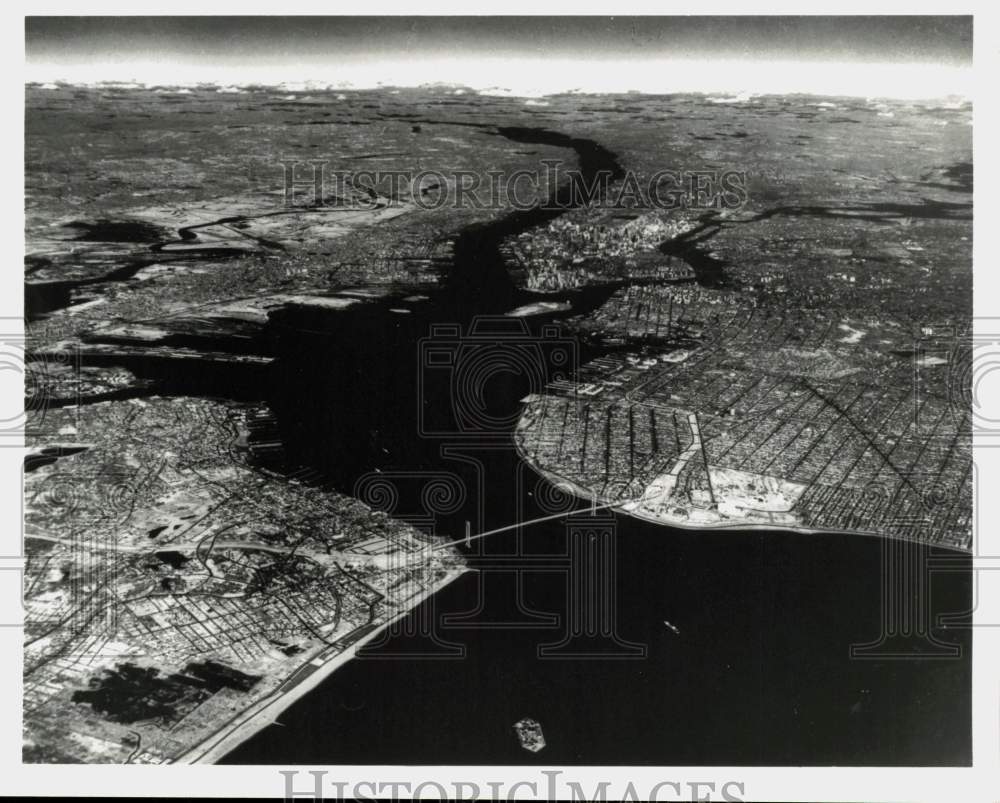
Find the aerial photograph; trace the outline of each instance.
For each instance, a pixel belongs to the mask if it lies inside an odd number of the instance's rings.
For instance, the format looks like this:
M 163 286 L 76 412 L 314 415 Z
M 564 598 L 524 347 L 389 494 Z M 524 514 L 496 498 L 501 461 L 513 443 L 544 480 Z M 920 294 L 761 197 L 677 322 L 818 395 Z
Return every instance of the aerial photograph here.
M 24 330 L 25 358 L 23 763 L 66 764 L 971 767 L 974 493 L 972 39 L 971 16 L 37 17 L 25 19 L 24 154 Z

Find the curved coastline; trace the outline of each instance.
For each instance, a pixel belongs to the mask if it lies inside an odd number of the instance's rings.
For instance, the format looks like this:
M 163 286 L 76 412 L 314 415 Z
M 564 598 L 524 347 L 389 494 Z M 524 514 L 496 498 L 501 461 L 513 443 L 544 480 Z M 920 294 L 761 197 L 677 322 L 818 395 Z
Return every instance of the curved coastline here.
M 926 542 L 915 539 L 909 539 L 874 531 L 858 530 L 844 530 L 804 527 L 777 523 L 692 524 L 681 521 L 669 521 L 626 508 L 629 503 L 616 503 L 597 495 L 575 482 L 537 464 L 526 452 L 516 437 L 515 448 L 521 461 L 553 486 L 570 491 L 579 498 L 619 515 L 623 515 L 663 527 L 697 531 L 726 532 L 780 531 L 805 535 L 836 535 L 861 536 L 886 540 L 892 540 L 926 546 Z M 946 544 L 934 544 L 934 548 L 942 548 L 959 555 L 970 555 L 969 551 Z M 576 513 L 585 513 L 587 508 L 579 508 Z
M 277 723 L 277 719 L 283 711 L 318 687 L 342 666 L 355 658 L 358 651 L 381 635 L 394 624 L 404 618 L 436 593 L 473 569 L 465 568 L 449 575 L 446 580 L 434 588 L 426 591 L 417 599 L 412 607 L 402 610 L 344 650 L 331 657 L 305 679 L 288 689 L 277 688 L 272 694 L 249 709 L 243 711 L 223 730 L 218 731 L 205 741 L 191 748 L 171 763 L 184 765 L 213 764 L 264 728 Z M 321 658 L 325 648 L 308 663 Z

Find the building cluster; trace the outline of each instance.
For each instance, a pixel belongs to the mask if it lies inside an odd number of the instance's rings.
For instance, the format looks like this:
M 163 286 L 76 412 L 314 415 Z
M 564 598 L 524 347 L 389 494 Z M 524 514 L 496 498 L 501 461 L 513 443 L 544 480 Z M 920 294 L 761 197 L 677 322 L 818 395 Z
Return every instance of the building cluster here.
M 560 216 L 546 226 L 523 233 L 506 241 L 501 250 L 513 274 L 519 277 L 527 289 L 540 292 L 553 292 L 602 283 L 627 280 L 691 281 L 695 273 L 685 261 L 658 251 L 659 245 L 691 229 L 691 223 L 685 219 L 670 219 L 656 213 L 612 212 L 594 207 Z
M 250 461 L 264 461 L 275 428 L 267 409 L 202 399 L 154 397 L 51 410 L 45 423 L 48 441 L 66 430 L 66 422 L 95 445 L 72 455 L 72 464 L 59 457 L 26 473 L 27 590 L 26 595 L 25 721 L 28 737 L 40 759 L 126 762 L 142 737 L 134 761 L 171 761 L 214 733 L 240 711 L 297 683 L 462 569 L 452 551 L 430 553 L 426 536 L 407 524 L 374 511 L 356 499 L 278 473 L 251 468 Z M 189 679 L 188 668 L 207 662 L 227 676 L 259 678 L 245 687 Z
M 895 331 L 896 342 L 878 351 L 858 345 L 866 334 L 860 324 L 750 308 L 720 319 L 706 318 L 713 306 L 701 299 L 649 326 L 665 337 L 664 321 L 678 332 L 702 330 L 686 349 L 649 341 L 643 347 L 631 340 L 631 349 L 598 358 L 583 366 L 574 380 L 555 384 L 528 403 L 518 436 L 522 452 L 539 467 L 609 501 L 632 502 L 670 478 L 669 503 L 675 516 L 698 509 L 716 511 L 728 503 L 718 475 L 748 477 L 747 485 L 794 487 L 798 496 L 782 521 L 806 529 L 872 532 L 965 548 L 971 541 L 971 441 L 960 399 L 946 387 L 947 364 L 934 362 L 922 382 L 914 383 L 915 362 L 899 347 L 909 342 L 909 332 Z M 633 288 L 618 294 L 617 311 L 639 309 L 642 321 L 656 321 L 646 307 L 654 288 Z M 745 514 L 751 518 L 768 514 L 753 509 L 753 495 Z

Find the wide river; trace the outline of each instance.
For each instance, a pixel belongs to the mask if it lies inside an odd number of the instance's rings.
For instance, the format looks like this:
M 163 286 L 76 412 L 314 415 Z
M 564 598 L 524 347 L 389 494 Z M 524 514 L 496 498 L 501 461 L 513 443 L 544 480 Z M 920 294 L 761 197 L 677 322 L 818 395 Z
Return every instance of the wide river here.
M 241 764 L 795 764 L 964 764 L 970 760 L 971 635 L 957 624 L 933 631 L 939 642 L 961 646 L 961 658 L 890 660 L 877 650 L 864 660 L 850 658 L 851 645 L 877 641 L 883 628 L 883 542 L 860 536 L 682 531 L 603 514 L 598 524 L 613 535 L 616 586 L 610 611 L 617 637 L 596 644 L 593 658 L 539 655 L 539 646 L 563 640 L 567 618 L 567 524 L 557 519 L 482 539 L 470 552 L 470 563 L 482 569 L 460 578 L 410 614 L 383 643 L 351 662 L 232 753 L 222 763 Z M 427 363 L 420 342 L 435 324 L 457 324 L 464 335 L 474 316 L 500 314 L 535 299 L 512 286 L 497 248 L 502 238 L 559 215 L 558 210 L 519 212 L 465 230 L 455 245 L 455 265 L 444 290 L 413 315 L 393 313 L 388 303 L 358 305 L 358 311 L 334 314 L 296 310 L 278 316 L 271 327 L 277 360 L 266 390 L 290 458 L 364 498 L 364 484 L 379 477 L 397 487 L 394 515 L 460 538 L 468 520 L 474 533 L 551 514 L 559 501 L 514 452 L 509 426 L 530 383 L 515 371 L 489 373 L 483 388 L 491 421 L 489 434 L 457 424 L 448 432 L 456 397 L 443 366 Z M 615 156 L 596 143 L 547 131 L 508 127 L 499 133 L 519 143 L 545 143 L 573 149 L 585 178 L 600 170 L 621 172 Z M 968 611 L 972 586 L 968 559 L 950 557 L 952 571 L 933 573 L 933 614 Z M 511 726 L 525 716 L 540 721 L 548 746 L 537 755 L 521 749 Z M 428 482 L 440 478 L 465 489 L 452 499 L 421 496 Z M 920 652 L 929 642 L 918 635 L 891 645 L 898 653 Z M 442 334 L 443 350 L 488 347 Z M 609 291 L 595 291 L 576 299 L 577 313 Z

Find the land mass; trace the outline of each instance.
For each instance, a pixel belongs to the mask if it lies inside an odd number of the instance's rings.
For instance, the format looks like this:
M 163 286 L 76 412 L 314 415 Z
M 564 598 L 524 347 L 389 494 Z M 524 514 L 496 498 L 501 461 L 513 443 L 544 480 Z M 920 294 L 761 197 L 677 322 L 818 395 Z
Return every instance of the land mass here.
M 410 396 L 380 402 L 397 422 L 348 417 L 413 373 L 413 346 L 435 322 L 505 314 L 536 344 L 554 323 L 579 346 L 580 360 L 529 384 L 513 435 L 520 456 L 555 485 L 596 504 L 670 526 L 846 531 L 906 539 L 967 551 L 971 545 L 971 144 L 971 107 L 817 98 L 559 97 L 528 106 L 517 99 L 451 95 L 450 90 L 335 92 L 97 87 L 28 87 L 26 270 L 29 452 L 25 459 L 26 533 L 25 761 L 35 762 L 199 763 L 218 759 L 468 567 L 451 534 L 394 514 L 394 489 L 378 476 L 403 437 L 418 437 Z M 319 152 L 344 170 L 372 167 L 518 170 L 569 155 L 587 178 L 604 169 L 618 192 L 626 168 L 644 179 L 663 166 L 722 169 L 747 166 L 747 197 L 739 209 L 607 209 L 607 199 L 565 204 L 566 185 L 539 194 L 540 208 L 423 208 L 416 197 L 377 197 L 359 206 L 344 194 L 288 200 L 274 153 L 306 165 Z M 312 394 L 323 381 L 337 391 Z

